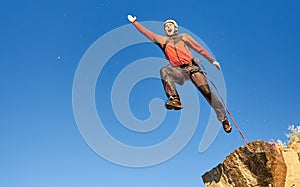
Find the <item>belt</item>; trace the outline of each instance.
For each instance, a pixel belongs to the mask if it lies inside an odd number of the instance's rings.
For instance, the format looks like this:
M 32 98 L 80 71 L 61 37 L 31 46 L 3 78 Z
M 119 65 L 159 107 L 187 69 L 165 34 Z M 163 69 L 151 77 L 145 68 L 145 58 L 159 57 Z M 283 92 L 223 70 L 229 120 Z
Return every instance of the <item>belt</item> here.
M 183 64 L 178 67 L 183 68 L 190 66 L 192 64 L 190 63 L 186 64 Z

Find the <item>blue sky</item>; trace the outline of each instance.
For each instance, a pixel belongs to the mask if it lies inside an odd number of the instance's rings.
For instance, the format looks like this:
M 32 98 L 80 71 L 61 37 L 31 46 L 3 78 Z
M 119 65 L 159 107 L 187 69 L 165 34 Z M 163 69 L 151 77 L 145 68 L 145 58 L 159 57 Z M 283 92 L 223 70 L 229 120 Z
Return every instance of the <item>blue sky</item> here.
M 117 187 L 157 186 L 161 187 L 202 186 L 201 175 L 223 161 L 227 154 L 244 144 L 235 127 L 230 135 L 220 131 L 212 145 L 204 152 L 198 153 L 198 147 L 206 126 L 210 109 L 199 93 L 201 111 L 199 123 L 194 135 L 186 146 L 170 160 L 155 166 L 143 168 L 133 168 L 116 165 L 102 158 L 92 150 L 81 135 L 74 117 L 72 102 L 72 89 L 75 73 L 82 57 L 92 44 L 105 34 L 121 26 L 128 24 L 127 15 L 132 13 L 141 21 L 163 21 L 169 18 L 174 18 L 178 24 L 192 32 L 202 39 L 220 63 L 226 86 L 228 107 L 244 133 L 248 141 L 278 139 L 286 140 L 285 134 L 289 125 L 299 125 L 300 121 L 299 97 L 300 93 L 298 72 L 300 55 L 298 45 L 300 41 L 300 4 L 297 0 L 277 1 L 240 1 L 234 0 L 229 2 L 188 0 L 184 1 L 118 1 L 114 0 L 68 1 L 3 1 L 0 9 L 1 31 L 1 63 L 0 74 L 1 78 L 0 137 L 1 154 L 0 159 L 0 186 L 15 187 L 55 186 L 90 187 L 98 186 Z M 119 121 L 114 117 L 109 97 L 114 78 L 122 69 L 135 60 L 145 57 L 164 57 L 159 48 L 152 44 L 134 46 L 115 55 L 107 64 L 98 80 L 96 91 L 96 103 L 98 112 L 110 133 L 117 139 L 125 141 L 129 144 L 145 145 L 154 144 L 166 137 L 176 128 L 179 112 L 167 113 L 167 122 L 158 129 L 159 133 L 133 134 L 119 127 Z M 152 97 L 165 98 L 160 81 L 155 79 L 148 79 L 135 86 L 129 100 L 133 112 L 138 118 L 145 119 L 149 116 L 148 104 Z M 139 35 L 138 31 L 130 34 Z

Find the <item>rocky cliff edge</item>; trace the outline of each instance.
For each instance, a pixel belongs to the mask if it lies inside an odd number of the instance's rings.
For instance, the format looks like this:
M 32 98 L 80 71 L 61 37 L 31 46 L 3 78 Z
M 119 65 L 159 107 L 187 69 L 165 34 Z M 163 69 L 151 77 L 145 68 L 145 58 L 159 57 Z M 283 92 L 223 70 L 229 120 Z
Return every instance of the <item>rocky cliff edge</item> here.
M 300 140 L 291 141 L 286 148 L 278 147 L 275 143 L 265 142 L 260 140 L 258 141 L 251 142 L 244 146 L 240 147 L 226 157 L 224 161 L 210 171 L 201 176 L 206 187 L 300 187 Z

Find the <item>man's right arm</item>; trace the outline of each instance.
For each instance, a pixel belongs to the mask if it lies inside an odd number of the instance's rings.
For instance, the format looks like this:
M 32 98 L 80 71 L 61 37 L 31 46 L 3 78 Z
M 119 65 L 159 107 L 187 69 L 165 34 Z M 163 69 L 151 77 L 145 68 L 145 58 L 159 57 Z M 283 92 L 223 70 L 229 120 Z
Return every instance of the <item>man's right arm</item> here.
M 137 18 L 130 15 L 128 15 L 128 20 L 143 34 L 153 42 L 158 43 L 161 39 L 163 37 L 152 32 L 146 28 L 135 19 Z

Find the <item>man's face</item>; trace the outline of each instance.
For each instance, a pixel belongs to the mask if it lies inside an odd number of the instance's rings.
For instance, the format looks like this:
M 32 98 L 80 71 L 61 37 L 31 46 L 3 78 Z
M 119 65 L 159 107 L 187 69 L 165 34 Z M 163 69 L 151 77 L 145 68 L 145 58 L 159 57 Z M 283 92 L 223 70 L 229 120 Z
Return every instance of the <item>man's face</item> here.
M 177 29 L 175 27 L 173 23 L 167 23 L 164 25 L 164 29 L 167 36 L 172 36 L 176 33 Z

